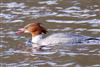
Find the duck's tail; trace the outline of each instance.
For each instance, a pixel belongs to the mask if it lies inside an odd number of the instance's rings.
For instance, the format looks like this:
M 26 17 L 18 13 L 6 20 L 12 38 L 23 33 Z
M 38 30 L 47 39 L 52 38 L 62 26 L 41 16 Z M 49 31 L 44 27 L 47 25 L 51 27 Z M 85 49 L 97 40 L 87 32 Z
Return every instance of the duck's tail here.
M 85 43 L 90 44 L 100 44 L 100 39 L 98 38 L 94 38 L 92 37 L 87 39 L 83 42 Z

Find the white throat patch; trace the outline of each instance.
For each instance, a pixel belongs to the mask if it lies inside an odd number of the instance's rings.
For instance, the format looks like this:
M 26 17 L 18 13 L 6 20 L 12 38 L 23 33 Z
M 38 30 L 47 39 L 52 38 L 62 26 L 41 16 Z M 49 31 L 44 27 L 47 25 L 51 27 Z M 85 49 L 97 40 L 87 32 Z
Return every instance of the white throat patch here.
M 40 35 L 38 35 L 34 37 L 32 37 L 32 42 L 34 43 L 38 43 L 42 38 L 42 34 Z

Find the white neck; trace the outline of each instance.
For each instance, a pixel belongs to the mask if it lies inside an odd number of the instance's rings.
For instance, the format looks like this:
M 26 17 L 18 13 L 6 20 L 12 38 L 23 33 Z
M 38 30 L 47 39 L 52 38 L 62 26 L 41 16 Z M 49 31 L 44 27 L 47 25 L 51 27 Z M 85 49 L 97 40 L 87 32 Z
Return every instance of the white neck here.
M 38 43 L 42 38 L 42 34 L 38 35 L 34 36 L 36 37 L 32 37 L 32 43 Z

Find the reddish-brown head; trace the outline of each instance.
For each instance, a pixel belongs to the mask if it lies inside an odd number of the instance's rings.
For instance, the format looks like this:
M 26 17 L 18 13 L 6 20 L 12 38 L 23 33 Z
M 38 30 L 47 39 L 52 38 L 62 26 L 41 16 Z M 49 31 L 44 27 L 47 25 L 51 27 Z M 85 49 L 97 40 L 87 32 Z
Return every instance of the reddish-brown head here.
M 19 33 L 20 31 L 26 33 L 31 33 L 33 37 L 34 36 L 44 33 L 45 35 L 47 32 L 47 31 L 42 25 L 41 27 L 41 23 L 39 23 L 33 22 L 35 23 L 31 23 L 27 25 L 23 28 L 19 29 Z

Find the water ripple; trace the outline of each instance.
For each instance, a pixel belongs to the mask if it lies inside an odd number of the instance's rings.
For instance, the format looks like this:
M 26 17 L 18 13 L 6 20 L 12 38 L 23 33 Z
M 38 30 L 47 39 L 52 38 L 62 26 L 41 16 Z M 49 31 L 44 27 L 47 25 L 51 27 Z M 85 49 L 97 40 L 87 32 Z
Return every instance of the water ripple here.
M 100 24 L 100 20 L 98 19 L 86 20 L 74 21 L 63 20 L 59 20 L 51 19 L 50 20 L 46 20 L 47 22 L 51 22 L 60 23 L 73 23 L 77 24 L 82 23 L 87 23 L 94 24 L 92 23 L 99 24 Z

